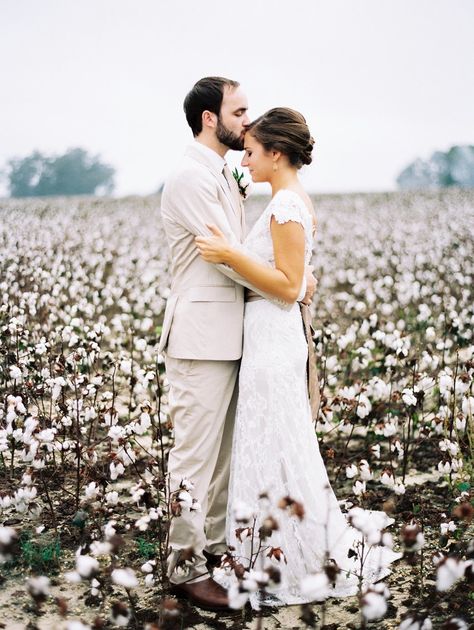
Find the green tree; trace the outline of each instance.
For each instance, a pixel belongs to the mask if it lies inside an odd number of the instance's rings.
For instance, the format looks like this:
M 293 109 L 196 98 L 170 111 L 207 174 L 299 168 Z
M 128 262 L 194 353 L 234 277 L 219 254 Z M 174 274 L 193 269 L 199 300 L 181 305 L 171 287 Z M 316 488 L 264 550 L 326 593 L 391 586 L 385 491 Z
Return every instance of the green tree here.
M 401 172 L 397 179 L 397 183 L 401 189 L 434 189 L 455 186 L 463 188 L 474 188 L 474 145 L 465 145 L 463 146 L 453 146 L 447 152 L 435 151 L 427 161 L 418 158 Z
M 115 170 L 112 166 L 102 163 L 99 157 L 90 155 L 83 148 L 71 148 L 65 154 L 58 156 L 47 156 L 37 151 L 26 157 L 8 160 L 6 173 L 10 195 L 14 197 L 48 196 L 94 194 L 109 194 L 113 191 Z

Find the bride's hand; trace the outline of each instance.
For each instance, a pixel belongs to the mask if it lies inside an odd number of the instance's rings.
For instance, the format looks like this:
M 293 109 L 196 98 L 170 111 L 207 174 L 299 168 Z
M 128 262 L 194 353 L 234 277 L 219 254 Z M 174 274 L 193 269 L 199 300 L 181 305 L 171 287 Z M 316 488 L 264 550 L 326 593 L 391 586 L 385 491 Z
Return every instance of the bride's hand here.
M 213 224 L 206 224 L 213 235 L 208 237 L 199 236 L 195 237 L 195 242 L 201 256 L 206 262 L 215 263 L 225 263 L 230 248 L 227 239 L 217 226 Z

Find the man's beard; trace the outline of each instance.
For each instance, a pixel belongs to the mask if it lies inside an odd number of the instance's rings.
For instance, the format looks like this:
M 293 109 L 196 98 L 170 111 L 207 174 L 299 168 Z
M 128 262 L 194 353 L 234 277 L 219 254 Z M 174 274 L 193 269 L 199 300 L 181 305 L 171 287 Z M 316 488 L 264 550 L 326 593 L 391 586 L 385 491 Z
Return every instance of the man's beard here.
M 220 115 L 217 119 L 216 136 L 220 143 L 232 150 L 243 150 L 244 146 L 244 140 L 243 136 L 239 136 L 234 133 L 227 128 L 221 121 Z

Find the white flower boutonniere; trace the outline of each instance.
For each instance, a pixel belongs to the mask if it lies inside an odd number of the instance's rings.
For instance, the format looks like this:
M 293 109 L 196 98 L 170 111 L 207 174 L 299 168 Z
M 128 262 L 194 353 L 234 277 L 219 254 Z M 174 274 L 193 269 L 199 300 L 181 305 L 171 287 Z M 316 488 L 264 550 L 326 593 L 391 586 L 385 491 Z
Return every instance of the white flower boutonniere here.
M 237 183 L 240 195 L 245 200 L 247 196 L 247 192 L 248 184 L 244 184 L 243 181 L 244 174 L 239 172 L 237 168 L 233 168 L 235 169 L 231 172 L 234 178 Z

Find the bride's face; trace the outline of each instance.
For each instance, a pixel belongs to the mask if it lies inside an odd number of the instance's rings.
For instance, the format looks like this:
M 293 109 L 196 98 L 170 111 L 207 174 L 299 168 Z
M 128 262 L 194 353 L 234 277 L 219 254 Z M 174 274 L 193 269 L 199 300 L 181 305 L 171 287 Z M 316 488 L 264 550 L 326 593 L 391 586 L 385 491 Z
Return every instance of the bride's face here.
M 244 140 L 244 147 L 245 153 L 241 163 L 242 166 L 248 168 L 253 182 L 265 182 L 270 181 L 273 170 L 273 153 L 265 150 L 262 144 L 260 144 L 250 132 L 246 132 Z

